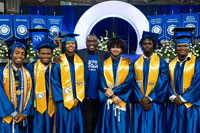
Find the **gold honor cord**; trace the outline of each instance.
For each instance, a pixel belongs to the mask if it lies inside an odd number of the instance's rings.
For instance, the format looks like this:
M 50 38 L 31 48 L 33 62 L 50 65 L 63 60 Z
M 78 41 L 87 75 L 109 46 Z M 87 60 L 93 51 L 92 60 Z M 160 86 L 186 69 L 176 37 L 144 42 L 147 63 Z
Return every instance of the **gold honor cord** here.
M 194 73 L 195 64 L 196 58 L 196 56 L 192 55 L 191 54 L 191 58 L 188 62 L 188 60 L 186 60 L 184 68 L 183 77 L 183 88 L 182 90 L 184 94 L 185 91 L 185 89 L 186 91 L 188 87 L 190 87 Z M 177 56 L 176 58 L 171 61 L 169 65 L 170 76 L 172 87 L 173 90 L 176 95 L 175 89 L 174 78 L 174 71 L 176 64 L 178 60 Z M 187 108 L 191 107 L 193 104 L 188 102 L 186 103 L 184 103 Z
M 114 78 L 113 72 L 112 61 L 111 57 L 110 57 L 104 61 L 104 74 L 106 81 L 108 87 L 111 88 L 115 87 Z M 125 59 L 124 61 L 122 57 L 121 56 L 120 61 L 118 67 L 118 68 L 117 72 L 118 70 L 117 78 L 115 79 L 119 79 L 115 82 L 117 82 L 117 86 L 118 86 L 122 83 L 123 83 L 127 76 L 129 72 L 129 65 Z M 126 102 L 123 101 L 118 104 L 123 108 L 124 106 L 125 108 Z M 111 99 L 109 99 L 110 104 L 114 103 L 113 102 L 113 100 Z
M 4 69 L 4 89 L 7 96 L 9 100 L 13 103 L 14 103 L 15 107 L 15 109 L 17 108 L 17 104 L 16 89 L 15 80 L 13 72 L 13 71 L 12 69 L 10 74 L 9 69 L 9 62 L 6 67 Z M 30 75 L 28 71 L 23 67 L 22 66 L 23 72 L 23 80 L 24 82 L 23 87 L 27 89 L 24 89 L 24 93 L 23 96 L 25 96 L 24 100 L 22 100 L 20 101 L 24 103 L 20 103 L 25 106 L 23 107 L 21 107 L 25 109 L 27 105 L 30 98 L 31 91 L 32 85 L 32 80 Z M 8 123 L 10 123 L 11 122 L 13 118 L 9 115 L 4 117 L 3 116 L 3 120 L 7 122 Z M 9 76 L 12 75 L 12 77 Z M 22 109 L 21 109 L 22 111 L 24 110 Z M 9 79 L 11 78 L 12 80 Z M 11 93 L 10 91 L 11 89 Z
M 160 63 L 160 59 L 157 55 L 153 53 L 150 60 L 150 64 L 148 78 L 146 93 L 144 95 L 144 91 L 143 74 L 143 67 L 144 59 L 143 55 L 136 61 L 134 65 L 136 76 L 136 81 L 138 84 L 143 95 L 148 96 L 151 91 L 155 86 L 157 83 L 159 71 Z
M 61 75 L 61 81 L 62 85 L 63 95 L 64 106 L 70 110 L 73 107 L 74 103 L 73 91 L 72 86 L 71 79 L 71 75 L 69 63 L 65 55 L 66 54 L 62 54 L 61 56 L 62 62 L 60 63 Z M 75 72 L 75 76 L 76 94 L 78 99 L 82 102 L 85 96 L 85 91 L 84 74 L 84 65 L 82 59 L 76 54 L 74 54 L 74 58 Z

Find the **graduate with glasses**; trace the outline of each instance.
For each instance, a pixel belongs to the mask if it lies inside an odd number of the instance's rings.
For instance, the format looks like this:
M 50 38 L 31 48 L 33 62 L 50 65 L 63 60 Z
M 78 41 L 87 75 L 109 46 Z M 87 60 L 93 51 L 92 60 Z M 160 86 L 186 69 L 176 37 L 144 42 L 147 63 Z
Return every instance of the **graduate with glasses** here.
M 10 46 L 9 51 L 9 62 L 5 65 L 0 67 L 0 121 L 0 131 L 1 133 L 22 132 L 26 132 L 28 133 L 28 127 L 27 116 L 32 114 L 33 101 L 32 80 L 31 76 L 27 69 L 23 67 L 23 63 L 26 56 L 26 47 L 22 40 L 17 40 Z
M 63 52 L 64 52 L 61 56 L 61 58 L 62 62 L 53 65 L 52 68 L 51 76 L 52 90 L 54 99 L 57 104 L 56 115 L 56 132 L 59 133 L 82 133 L 83 131 L 83 123 L 82 110 L 81 103 L 85 97 L 85 91 L 87 86 L 88 70 L 86 63 L 75 53 L 75 50 L 77 46 L 75 36 L 78 36 L 75 34 L 67 34 L 65 38 L 62 40 L 63 44 Z

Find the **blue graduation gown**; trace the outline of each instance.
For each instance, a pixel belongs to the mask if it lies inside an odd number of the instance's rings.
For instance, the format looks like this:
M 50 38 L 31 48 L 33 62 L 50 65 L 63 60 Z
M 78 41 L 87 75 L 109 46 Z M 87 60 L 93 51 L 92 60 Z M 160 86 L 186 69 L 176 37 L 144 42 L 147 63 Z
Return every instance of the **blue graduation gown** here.
M 63 99 L 63 93 L 61 81 L 61 76 L 60 63 L 56 64 L 53 64 L 52 68 L 51 77 L 51 82 L 53 95 L 54 99 L 57 104 L 56 115 L 56 132 L 59 133 L 83 133 L 83 124 L 82 109 L 81 105 L 82 105 L 80 101 L 79 102 L 75 108 L 73 108 L 70 110 L 64 106 Z M 71 77 L 73 94 L 74 98 L 76 98 L 75 79 L 75 75 L 74 62 L 72 65 L 69 61 Z M 84 76 L 85 88 L 87 88 L 88 70 L 86 63 L 84 61 Z
M 36 107 L 34 107 L 33 114 L 32 116 L 28 117 L 29 123 L 29 133 L 51 133 L 53 132 L 54 116 L 54 114 L 51 118 L 48 113 L 48 105 L 49 89 L 49 66 L 45 72 L 45 78 L 46 90 L 47 106 L 47 110 L 42 114 L 39 112 L 38 112 Z M 35 61 L 30 63 L 25 67 L 28 69 L 31 74 L 33 80 L 34 92 L 34 96 L 35 94 L 35 85 L 34 68 L 34 64 L 37 62 Z M 36 105 L 37 107 L 37 102 Z
M 139 101 L 140 98 L 144 97 L 139 87 L 139 86 L 136 82 L 136 77 L 134 77 L 133 86 L 133 95 L 132 99 L 133 101 L 133 105 L 132 114 L 133 114 L 132 118 L 133 118 L 131 130 L 135 133 L 159 133 L 166 132 L 166 109 L 164 104 L 166 99 L 167 92 L 167 88 L 169 84 L 168 78 L 169 74 L 168 66 L 166 62 L 161 58 L 160 57 L 160 62 L 159 73 L 157 83 L 156 85 L 149 94 L 148 96 L 153 100 L 150 104 L 151 104 L 151 108 L 147 111 L 145 111 Z M 145 58 L 144 60 L 143 69 L 144 93 L 145 91 L 146 93 L 146 88 L 147 86 L 150 61 L 148 58 L 148 62 Z
M 175 90 L 177 94 L 177 95 L 181 95 L 185 100 L 193 104 L 194 105 L 189 108 L 185 108 L 187 107 L 183 104 L 181 105 L 177 105 L 175 104 L 170 102 L 167 107 L 167 116 L 169 133 L 195 133 L 200 132 L 200 68 L 200 59 L 198 58 L 197 58 L 195 63 L 195 67 L 194 74 L 192 79 L 191 86 L 183 93 L 182 89 L 183 81 L 183 71 L 185 63 L 183 63 L 180 67 L 179 63 L 176 64 L 174 72 Z M 171 88 L 171 85 L 169 88 L 170 95 L 174 95 L 174 93 Z
M 3 117 L 4 117 L 13 113 L 15 110 L 14 104 L 9 100 L 4 90 L 3 72 L 4 69 L 6 65 L 0 67 L 0 133 L 12 133 L 12 127 L 13 121 L 12 121 L 8 124 L 7 122 L 3 121 Z M 26 107 L 23 111 L 22 113 L 25 115 L 31 115 L 32 111 L 33 103 L 33 91 L 31 90 L 30 98 Z M 19 129 L 18 123 L 17 125 L 16 122 L 14 127 L 15 133 L 23 133 L 27 132 L 28 133 L 28 123 L 26 118 L 24 121 L 25 126 L 26 124 L 25 128 L 21 129 Z M 18 96 L 17 97 L 17 105 L 19 105 L 20 105 L 21 99 L 21 95 L 20 95 Z M 17 106 L 17 107 L 16 111 L 19 112 L 19 106 Z M 19 82 L 19 87 L 21 83 L 22 82 Z
M 117 86 L 112 89 L 115 95 L 119 97 L 128 104 L 125 105 L 125 107 L 126 111 L 121 111 L 123 110 L 116 109 L 116 115 L 114 109 L 116 105 L 117 104 L 109 104 L 109 108 L 107 105 L 108 96 L 107 98 L 105 94 L 105 89 L 103 88 L 108 88 L 104 75 L 104 62 L 102 62 L 99 66 L 98 70 L 99 80 L 99 90 L 100 103 L 100 107 L 97 124 L 96 127 L 96 133 L 129 133 L 130 131 L 130 112 L 129 101 L 129 97 L 131 94 L 132 90 L 130 85 L 132 84 L 130 83 L 133 76 L 133 68 L 132 63 L 129 67 L 129 72 L 124 82 Z M 114 79 L 116 79 L 117 68 L 119 63 L 119 58 L 116 60 L 114 62 L 112 58 L 113 66 L 113 71 Z M 120 122 L 119 120 L 120 118 Z

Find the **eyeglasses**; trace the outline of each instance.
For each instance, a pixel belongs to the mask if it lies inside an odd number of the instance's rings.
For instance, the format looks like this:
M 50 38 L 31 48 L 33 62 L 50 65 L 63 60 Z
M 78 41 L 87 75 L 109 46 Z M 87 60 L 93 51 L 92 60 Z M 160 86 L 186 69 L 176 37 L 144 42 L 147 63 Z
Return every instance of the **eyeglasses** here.
M 87 40 L 88 43 L 92 43 L 90 42 L 96 43 L 98 41 L 96 40 Z

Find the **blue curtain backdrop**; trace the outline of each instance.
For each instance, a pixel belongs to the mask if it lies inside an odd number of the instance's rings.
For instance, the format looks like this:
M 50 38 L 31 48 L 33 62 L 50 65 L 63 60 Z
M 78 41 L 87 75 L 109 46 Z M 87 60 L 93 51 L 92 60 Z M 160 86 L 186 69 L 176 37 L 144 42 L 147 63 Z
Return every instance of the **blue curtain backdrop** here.
M 63 22 L 62 31 L 64 31 L 73 32 L 76 25 L 76 24 L 81 16 L 85 11 L 91 7 L 92 6 L 21 6 L 21 12 L 22 14 L 35 15 L 39 14 L 40 15 L 58 15 L 63 16 Z M 123 20 L 116 18 L 115 19 L 111 18 L 107 18 L 107 19 L 101 21 L 95 25 L 91 32 L 93 32 L 99 36 L 97 37 L 104 36 L 105 36 L 105 30 L 108 30 L 110 34 L 113 30 L 117 32 L 117 36 L 122 36 L 123 40 L 128 40 L 127 43 L 129 44 L 129 48 L 128 53 L 134 53 L 135 50 L 137 45 L 136 35 L 134 30 L 130 25 L 130 24 Z M 200 11 L 200 6 L 198 5 L 133 5 L 136 7 L 147 17 L 153 15 L 173 14 L 190 13 L 199 13 Z

